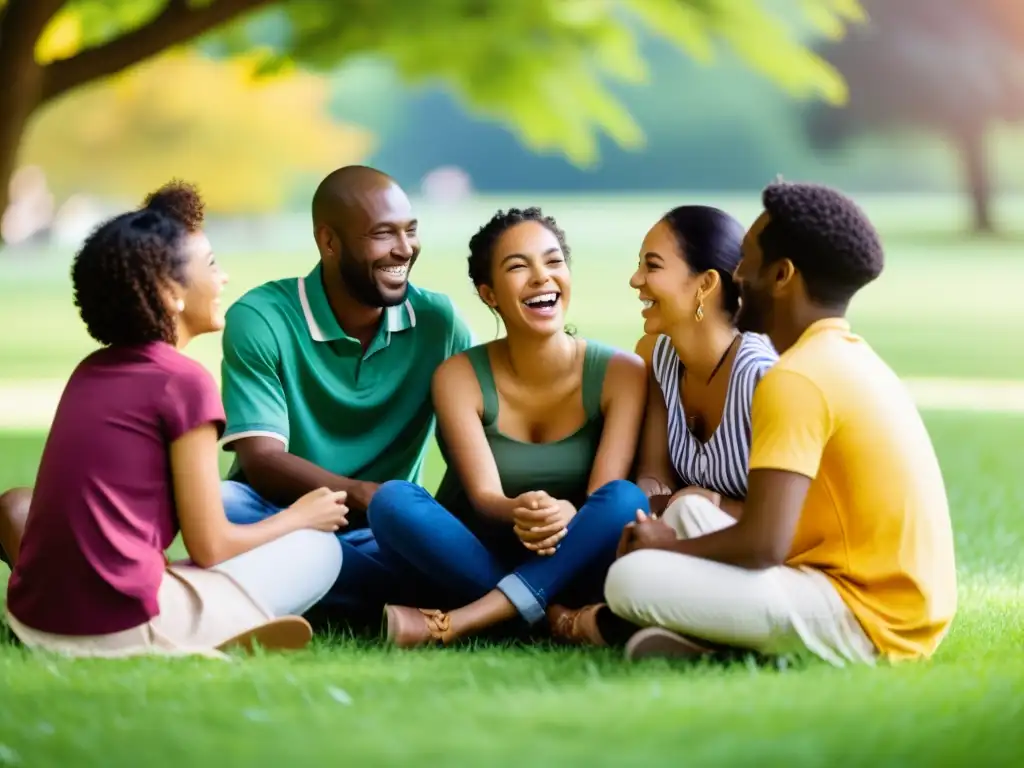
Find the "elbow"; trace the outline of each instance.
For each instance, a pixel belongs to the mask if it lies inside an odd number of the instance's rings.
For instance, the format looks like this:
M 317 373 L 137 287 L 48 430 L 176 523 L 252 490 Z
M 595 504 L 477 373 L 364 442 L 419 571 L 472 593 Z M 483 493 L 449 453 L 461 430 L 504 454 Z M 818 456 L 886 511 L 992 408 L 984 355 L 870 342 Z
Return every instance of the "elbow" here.
M 754 547 L 749 560 L 749 567 L 753 570 L 765 570 L 779 566 L 784 565 L 789 553 L 789 547 L 781 543 L 774 541 L 767 541 L 758 546 Z
M 192 563 L 200 568 L 205 569 L 214 567 L 229 559 L 224 547 L 220 547 L 211 543 L 197 544 L 191 544 L 186 541 L 186 550 Z

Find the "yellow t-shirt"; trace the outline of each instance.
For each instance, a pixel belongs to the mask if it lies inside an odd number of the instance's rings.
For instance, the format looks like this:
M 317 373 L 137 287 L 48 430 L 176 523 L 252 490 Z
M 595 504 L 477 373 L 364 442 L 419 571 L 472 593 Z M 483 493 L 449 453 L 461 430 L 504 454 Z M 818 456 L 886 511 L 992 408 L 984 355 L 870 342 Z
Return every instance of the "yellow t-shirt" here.
M 844 319 L 834 318 L 814 323 L 765 375 L 755 391 L 752 407 L 752 445 L 749 468 L 785 470 L 812 478 L 787 564 L 817 568 L 831 580 L 881 654 L 893 660 L 931 656 L 947 632 L 958 605 L 953 537 L 944 483 L 934 448 L 913 400 L 897 376 Z

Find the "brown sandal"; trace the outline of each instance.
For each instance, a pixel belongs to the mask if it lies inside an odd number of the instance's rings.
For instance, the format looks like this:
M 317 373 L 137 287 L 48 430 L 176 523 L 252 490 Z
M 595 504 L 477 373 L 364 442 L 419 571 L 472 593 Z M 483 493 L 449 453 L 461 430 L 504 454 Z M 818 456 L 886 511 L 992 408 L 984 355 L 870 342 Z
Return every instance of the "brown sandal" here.
M 286 616 L 271 620 L 232 637 L 217 646 L 217 650 L 223 651 L 241 649 L 251 654 L 256 644 L 267 651 L 292 651 L 304 649 L 313 637 L 311 625 L 303 618 L 296 616 Z
M 437 609 L 422 609 L 406 606 L 386 605 L 384 611 L 385 635 L 387 642 L 401 648 L 412 648 L 433 644 L 444 644 L 450 628 L 450 615 Z

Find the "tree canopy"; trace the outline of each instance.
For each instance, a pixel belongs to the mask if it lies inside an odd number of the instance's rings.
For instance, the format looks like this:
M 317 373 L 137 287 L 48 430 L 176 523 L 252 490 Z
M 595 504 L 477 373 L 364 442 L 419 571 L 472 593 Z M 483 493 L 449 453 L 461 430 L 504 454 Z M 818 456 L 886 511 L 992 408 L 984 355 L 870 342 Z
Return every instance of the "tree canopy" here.
M 0 78 L 15 86 L 0 95 L 0 179 L 11 175 L 25 127 L 37 109 L 81 86 L 119 72 L 168 49 L 203 37 L 206 47 L 221 55 L 251 54 L 257 72 L 269 73 L 293 66 L 326 72 L 354 55 L 386 57 L 409 82 L 443 81 L 477 112 L 505 123 L 533 150 L 562 152 L 578 164 L 594 162 L 601 134 L 624 146 L 641 146 L 644 137 L 625 107 L 606 90 L 608 81 L 643 83 L 647 71 L 629 22 L 635 20 L 701 61 L 711 63 L 722 45 L 793 96 L 843 103 L 846 87 L 836 70 L 806 47 L 772 9 L 779 3 L 726 0 L 412 0 L 325 2 L 318 0 L 0 0 Z M 847 23 L 863 18 L 858 0 L 792 0 L 821 35 L 840 37 Z

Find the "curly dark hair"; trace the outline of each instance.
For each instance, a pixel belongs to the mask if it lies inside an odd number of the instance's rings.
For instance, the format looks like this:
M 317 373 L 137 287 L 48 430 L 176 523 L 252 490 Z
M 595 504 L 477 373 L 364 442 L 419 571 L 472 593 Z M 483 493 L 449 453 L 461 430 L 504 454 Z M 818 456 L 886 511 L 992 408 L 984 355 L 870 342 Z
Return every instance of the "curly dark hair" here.
M 492 260 L 495 243 L 502 234 L 513 226 L 529 221 L 540 223 L 555 236 L 567 264 L 570 264 L 570 249 L 566 241 L 565 234 L 553 217 L 544 215 L 540 207 L 529 207 L 525 209 L 511 208 L 506 211 L 499 210 L 469 241 L 468 273 L 475 287 L 492 284 Z
M 858 291 L 880 275 L 884 266 L 884 253 L 879 235 L 861 208 L 849 198 L 836 190 L 822 185 L 779 181 L 766 187 L 762 195 L 763 205 L 769 219 L 759 238 L 765 264 L 788 257 L 803 276 L 810 300 L 825 306 L 845 306 Z
M 720 280 L 722 306 L 728 316 L 733 317 L 739 308 L 739 289 L 733 279 L 733 274 L 740 260 L 745 229 L 738 220 L 718 208 L 700 205 L 686 205 L 672 209 L 662 219 L 669 227 L 675 236 L 684 259 L 692 271 L 698 274 L 712 270 L 718 273 Z
M 160 291 L 170 280 L 182 284 L 186 282 L 187 257 L 181 246 L 186 236 L 198 229 L 202 222 L 203 204 L 195 187 L 179 182 L 173 182 L 147 196 L 143 209 L 119 215 L 100 225 L 87 239 L 73 261 L 71 272 L 75 304 L 90 335 L 103 346 L 140 344 L 157 341 L 174 344 L 178 341 L 175 320 L 166 307 Z
M 195 232 L 202 228 L 205 212 L 205 205 L 196 186 L 178 179 L 174 179 L 146 197 L 143 204 L 144 208 L 160 212 L 179 222 L 191 232 Z

